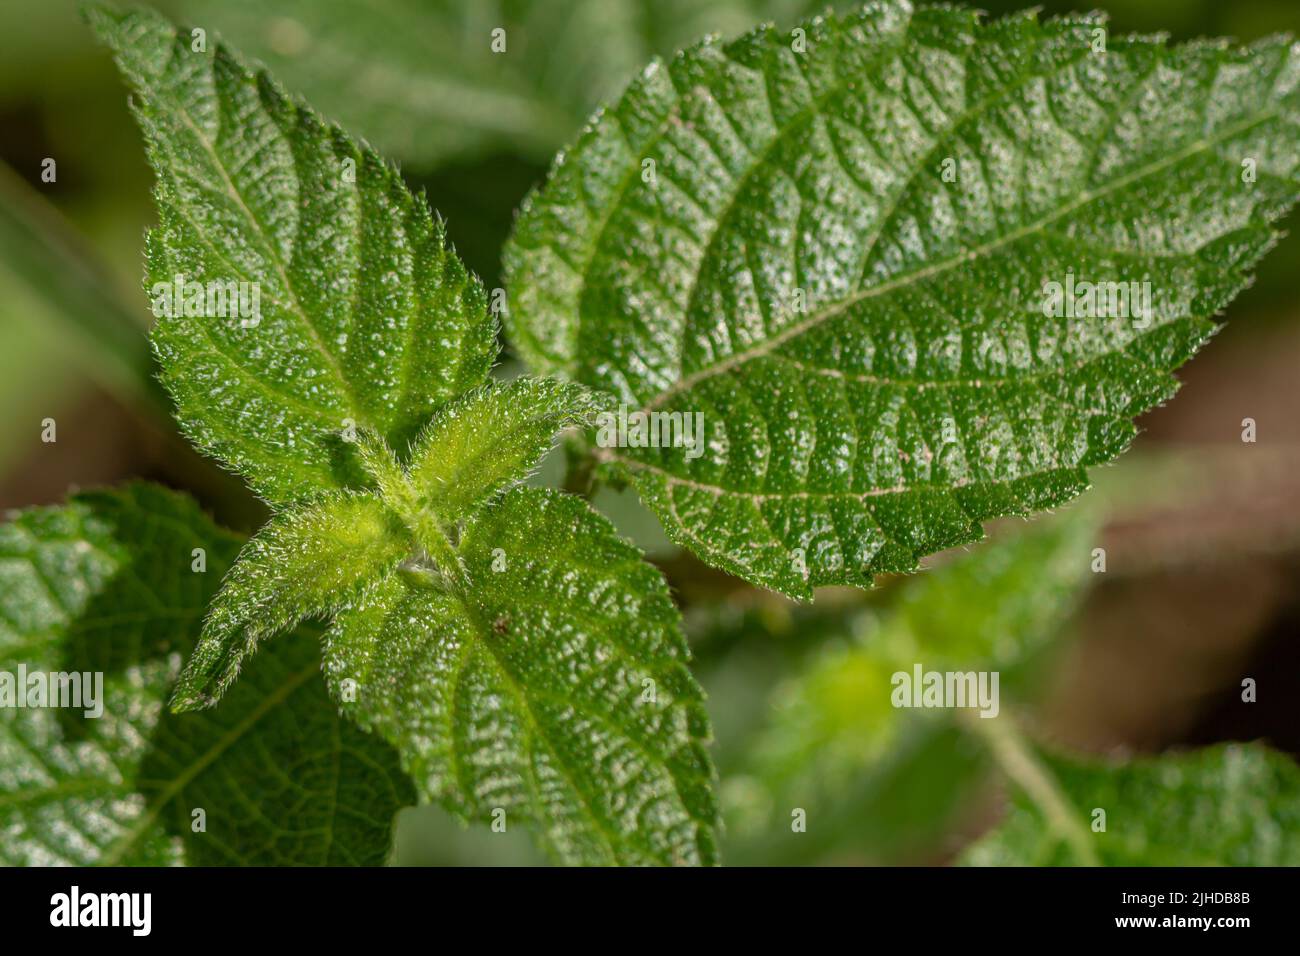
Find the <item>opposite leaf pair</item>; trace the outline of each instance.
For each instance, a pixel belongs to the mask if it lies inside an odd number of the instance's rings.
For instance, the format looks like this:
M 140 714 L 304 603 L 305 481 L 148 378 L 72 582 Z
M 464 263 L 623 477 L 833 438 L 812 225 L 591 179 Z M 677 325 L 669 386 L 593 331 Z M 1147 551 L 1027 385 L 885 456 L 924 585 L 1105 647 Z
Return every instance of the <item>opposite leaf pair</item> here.
M 341 609 L 365 586 L 403 565 L 412 579 L 460 595 L 475 585 L 466 579 L 455 548 L 463 523 L 472 519 L 483 504 L 526 476 L 548 451 L 559 428 L 579 421 L 590 400 L 579 386 L 519 378 L 509 384 L 484 386 L 441 410 L 414 444 L 405 467 L 380 436 L 366 430 L 356 440 L 359 461 L 374 488 L 370 491 L 346 490 L 322 493 L 279 512 L 245 548 L 212 605 L 198 646 L 177 689 L 174 705 L 179 711 L 214 704 L 237 676 L 241 662 L 262 640 L 288 629 L 304 618 L 330 615 Z
M 366 432 L 358 440 L 361 461 L 375 489 L 326 493 L 280 513 L 248 544 L 217 595 L 173 701 L 178 710 L 216 703 L 259 642 L 309 616 L 334 616 L 324 639 L 327 683 L 348 714 L 395 744 L 415 782 L 469 819 L 533 819 L 556 857 L 572 862 L 695 863 L 713 859 L 711 769 L 702 742 L 709 732 L 701 695 L 685 666 L 687 649 L 661 577 L 582 501 L 551 491 L 520 488 L 500 495 L 536 465 L 560 427 L 581 419 L 590 402 L 580 386 L 519 379 L 477 390 L 439 412 L 403 466 L 379 437 Z
M 455 257 L 425 201 L 410 194 L 395 170 L 218 45 L 210 53 L 155 13 L 91 7 L 87 14 L 137 93 L 134 104 L 156 173 L 160 224 L 148 237 L 150 283 L 257 283 L 261 312 L 252 322 L 163 311 L 151 337 L 183 429 L 201 448 L 236 469 L 280 512 L 246 549 L 218 595 L 174 700 L 181 710 L 216 702 L 259 641 L 308 616 L 333 618 L 324 638 L 328 682 L 347 713 L 392 742 L 421 793 L 481 822 L 534 822 L 556 858 L 571 863 L 716 863 L 717 810 L 702 694 L 690 674 L 679 617 L 661 575 L 584 502 L 553 492 L 508 488 L 535 466 L 561 428 L 593 410 L 580 386 L 525 380 L 485 387 L 496 349 L 496 327 L 481 286 Z M 388 448 L 411 448 L 402 462 Z

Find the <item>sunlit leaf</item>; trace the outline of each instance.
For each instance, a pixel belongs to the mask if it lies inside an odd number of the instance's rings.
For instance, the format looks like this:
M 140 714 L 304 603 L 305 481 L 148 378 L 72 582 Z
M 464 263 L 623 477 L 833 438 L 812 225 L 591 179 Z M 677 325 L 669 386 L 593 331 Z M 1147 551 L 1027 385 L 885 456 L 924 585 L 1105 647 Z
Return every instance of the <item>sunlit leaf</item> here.
M 132 105 L 149 147 L 161 223 L 148 234 L 148 288 L 158 320 L 151 337 L 182 426 L 199 447 L 234 467 L 269 501 L 283 503 L 354 484 L 359 475 L 344 438 L 366 427 L 403 449 L 439 405 L 484 381 L 496 354 L 495 321 L 488 315 L 484 291 L 455 256 L 423 198 L 411 195 L 393 167 L 289 97 L 265 73 L 255 73 L 226 46 L 202 43 L 149 10 L 120 13 L 94 5 L 87 14 L 136 94 Z M 188 289 L 202 290 L 201 303 Z
M 548 182 L 525 205 L 506 255 L 512 342 L 538 371 L 563 373 L 643 412 L 703 414 L 709 443 L 697 459 L 682 448 L 598 447 L 598 457 L 631 476 L 674 540 L 710 563 L 756 583 L 804 598 L 819 584 L 868 584 L 875 573 L 912 570 L 925 554 L 978 539 L 984 519 L 1058 506 L 1087 487 L 1087 467 L 1114 459 L 1135 435 L 1133 418 L 1175 393 L 1173 370 L 1196 352 L 1278 233 L 1274 224 L 1300 193 L 1300 56 L 1286 37 L 1239 47 L 1217 40 L 1170 47 L 1163 39 L 1110 37 L 1100 14 L 1040 21 L 1033 12 L 985 23 L 971 10 L 885 1 L 845 15 L 816 18 L 793 30 L 763 27 L 733 42 L 707 39 L 666 62 L 653 61 L 557 161 Z M 1084 283 L 1103 283 L 1103 295 L 1086 296 Z
M 508 827 L 525 820 L 537 824 L 545 846 L 559 861 L 588 864 L 704 864 L 717 862 L 712 767 L 704 747 L 710 732 L 701 693 L 687 667 L 688 651 L 663 579 L 607 522 L 574 497 L 521 487 L 491 505 L 466 527 L 458 550 L 467 574 L 462 591 L 402 569 L 377 582 L 337 618 L 326 638 L 325 672 L 345 711 L 392 742 L 421 790 L 469 820 Z

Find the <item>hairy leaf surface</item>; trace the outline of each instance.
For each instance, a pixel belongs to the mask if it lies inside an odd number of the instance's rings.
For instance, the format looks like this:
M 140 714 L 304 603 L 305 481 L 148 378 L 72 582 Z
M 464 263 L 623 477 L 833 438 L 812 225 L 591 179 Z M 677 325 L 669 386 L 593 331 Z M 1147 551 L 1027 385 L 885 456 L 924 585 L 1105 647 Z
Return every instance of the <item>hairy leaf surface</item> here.
M 559 383 L 518 380 L 475 390 L 440 410 L 416 444 L 408 469 L 373 432 L 358 435 L 359 461 L 376 486 L 368 492 L 333 493 L 281 512 L 246 546 L 217 596 L 172 701 L 178 711 L 207 707 L 250 692 L 234 680 L 260 642 L 306 617 L 334 617 L 326 639 L 326 667 L 336 696 L 348 713 L 392 742 L 424 794 L 485 825 L 534 824 L 548 850 L 563 863 L 716 863 L 716 810 L 703 696 L 690 674 L 678 615 L 660 574 L 581 500 L 553 492 L 505 488 L 522 480 L 552 443 L 556 429 L 591 409 L 584 388 Z
M 1129 763 L 1109 764 L 1044 754 L 1042 758 L 1059 785 L 1072 815 L 1068 822 L 1093 849 L 1099 862 L 1118 866 L 1300 866 L 1300 769 L 1287 757 L 1259 744 L 1219 746 L 1189 753 L 1138 759 Z M 1063 826 L 1019 790 L 1006 820 L 966 851 L 965 861 L 974 865 L 1056 866 L 1082 863 L 1062 832 Z M 1096 809 L 1105 810 L 1105 832 L 1093 830 Z
M 325 666 L 328 680 L 346 712 L 392 741 L 423 794 L 481 824 L 534 822 L 548 850 L 561 862 L 591 864 L 684 864 L 717 862 L 712 768 L 704 747 L 709 731 L 701 693 L 686 665 L 689 653 L 662 576 L 579 498 L 519 487 L 490 505 L 468 525 L 458 546 L 468 585 L 459 592 L 404 568 L 372 585 L 336 619 L 326 638 Z
M 391 846 L 393 815 L 414 796 L 390 746 L 339 717 L 326 692 L 314 640 L 305 634 L 281 642 L 261 657 L 219 710 L 200 715 L 164 715 L 163 706 L 184 654 L 192 646 L 204 608 L 239 547 L 239 539 L 215 527 L 188 499 L 152 486 L 130 485 L 120 491 L 78 495 L 65 507 L 32 509 L 0 527 L 0 672 L 103 672 L 103 716 L 86 719 L 81 709 L 1 709 L 0 729 L 0 861 L 9 864 L 380 864 Z M 205 549 L 206 572 L 194 572 L 194 548 Z M 193 830 L 195 808 L 204 810 L 205 831 Z
M 374 153 L 287 96 L 265 73 L 254 73 L 224 44 L 198 50 L 191 30 L 179 30 L 151 11 L 116 12 L 93 6 L 88 14 L 134 91 L 133 107 L 148 142 L 160 222 L 147 239 L 148 286 L 158 318 L 152 341 L 182 426 L 197 445 L 243 474 L 257 492 L 278 505 L 359 481 L 350 446 L 338 436 L 367 427 L 403 449 L 440 404 L 483 382 L 496 354 L 495 330 L 482 288 L 455 256 L 423 198 L 410 195 L 397 172 Z M 191 314 L 189 293 L 166 300 L 178 276 L 204 290 L 202 315 Z M 207 291 L 246 282 L 236 307 Z
M 1300 192 L 1300 56 L 1285 37 L 1240 48 L 1212 40 L 1171 48 L 1160 38 L 1108 38 L 1100 15 L 1041 21 L 1032 12 L 985 24 L 972 11 L 886 0 L 851 14 L 812 19 L 793 32 L 764 27 L 731 43 L 707 39 L 665 63 L 654 61 L 557 161 L 547 184 L 529 199 L 507 252 L 513 342 L 538 370 L 561 372 L 645 411 L 703 413 L 709 445 L 694 461 L 680 448 L 602 448 L 601 457 L 632 476 L 672 538 L 707 561 L 759 584 L 805 598 L 817 584 L 867 584 L 875 573 L 912 570 L 922 555 L 979 538 L 982 520 L 1054 507 L 1087 487 L 1086 467 L 1114 459 L 1134 435 L 1133 418 L 1175 393 L 1174 369 L 1195 353 L 1276 235 L 1273 225 Z M 1115 293 L 1053 316 L 1050 283 L 1137 283 L 1128 307 Z
M 275 515 L 245 547 L 212 603 L 199 639 L 176 690 L 173 706 L 180 710 L 213 705 L 234 681 L 243 663 L 263 641 L 309 617 L 323 617 L 344 604 L 359 584 L 389 571 L 411 552 L 411 542 L 397 518 L 375 497 L 339 493 Z
M 586 421 L 594 407 L 584 388 L 555 380 L 519 378 L 501 385 L 490 384 L 441 409 L 422 435 L 412 453 L 409 471 L 411 485 L 423 504 L 445 521 L 455 521 L 467 517 L 494 495 L 528 476 L 554 444 L 557 431 Z
M 367 431 L 358 436 L 358 459 L 375 484 L 377 493 L 331 493 L 278 513 L 245 547 L 213 602 L 197 646 L 178 685 L 172 707 L 189 710 L 214 705 L 234 681 L 244 660 L 265 640 L 309 617 L 329 617 L 367 584 L 390 573 L 402 560 L 443 562 L 440 572 L 456 574 L 457 559 L 446 536 L 494 494 L 522 480 L 551 446 L 556 432 L 590 406 L 582 387 L 553 381 L 518 379 L 504 385 L 492 384 L 476 389 L 442 408 L 414 445 L 411 465 L 405 469 L 382 438 Z

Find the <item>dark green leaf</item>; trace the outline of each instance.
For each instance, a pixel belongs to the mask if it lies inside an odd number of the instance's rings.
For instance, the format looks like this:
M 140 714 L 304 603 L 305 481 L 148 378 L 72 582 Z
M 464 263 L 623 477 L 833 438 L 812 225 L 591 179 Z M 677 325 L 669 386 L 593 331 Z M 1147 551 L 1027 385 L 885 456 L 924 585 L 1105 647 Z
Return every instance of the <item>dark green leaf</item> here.
M 653 62 L 556 163 L 549 181 L 525 206 L 506 256 L 513 342 L 538 370 L 563 373 L 647 412 L 703 413 L 709 444 L 694 461 L 680 448 L 601 448 L 601 457 L 632 477 L 675 541 L 747 580 L 805 598 L 817 584 L 866 584 L 879 572 L 913 570 L 921 555 L 978 539 L 982 520 L 1059 505 L 1087 487 L 1086 468 L 1115 458 L 1134 435 L 1133 418 L 1175 393 L 1173 370 L 1194 354 L 1277 234 L 1273 225 L 1300 193 L 1300 57 L 1285 37 L 1241 48 L 1216 40 L 1170 48 L 1161 38 L 1109 38 L 1100 14 L 1040 22 L 1033 12 L 986 24 L 973 11 L 888 0 L 851 14 L 809 20 L 794 32 L 765 27 L 731 43 L 707 39 L 665 63 Z M 1150 312 L 1101 303 L 1094 318 L 1049 315 L 1048 282 L 1150 282 Z
M 319 675 L 319 655 L 309 635 L 280 642 L 258 659 L 220 710 L 200 715 L 165 715 L 164 702 L 218 580 L 235 555 L 240 541 L 217 528 L 186 498 L 148 485 L 132 485 L 119 492 L 80 495 L 65 507 L 27 510 L 0 528 L 0 672 L 103 672 L 103 716 L 94 719 L 71 709 L 0 709 L 0 861 L 12 864 L 379 864 L 391 847 L 393 815 L 414 797 L 390 747 L 338 717 Z M 203 548 L 206 571 L 195 571 L 196 548 Z M 200 808 L 206 830 L 192 829 Z
M 266 62 L 290 88 L 302 94 L 327 114 L 364 135 L 385 153 L 424 169 L 452 157 L 472 157 L 495 147 L 547 159 L 579 126 L 603 98 L 614 93 L 652 54 L 666 52 L 707 32 L 738 33 L 763 17 L 818 5 L 799 0 L 605 0 L 517 0 L 492 4 L 474 0 L 281 0 L 272 6 L 256 0 L 186 0 L 180 7 L 197 25 L 218 28 L 242 49 Z M 494 51 L 492 30 L 503 29 L 504 50 Z

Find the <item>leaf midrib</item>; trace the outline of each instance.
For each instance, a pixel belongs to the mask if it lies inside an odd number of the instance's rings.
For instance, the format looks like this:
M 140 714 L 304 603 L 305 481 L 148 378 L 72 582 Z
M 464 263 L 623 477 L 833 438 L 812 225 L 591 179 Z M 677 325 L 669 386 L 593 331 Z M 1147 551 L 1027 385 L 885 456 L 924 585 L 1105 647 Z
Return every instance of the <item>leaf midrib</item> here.
M 463 672 L 470 659 L 479 651 L 485 651 L 487 660 L 517 704 L 520 714 L 526 719 L 529 729 L 528 740 L 542 743 L 553 756 L 557 770 L 578 798 L 581 807 L 593 830 L 605 844 L 613 861 L 619 860 L 617 839 L 596 813 L 587 796 L 577 784 L 570 769 L 547 734 L 543 732 L 528 695 L 506 667 L 492 641 L 490 628 L 458 588 L 447 592 L 457 603 L 465 620 L 470 624 L 474 636 L 462 653 L 453 672 L 449 713 L 453 770 L 459 787 L 464 793 L 474 795 L 473 789 L 465 786 L 463 768 L 455 731 L 456 701 L 461 693 Z M 525 753 L 528 785 L 538 809 L 546 808 L 532 763 L 532 752 Z
M 290 308 L 300 318 L 308 333 L 311 342 L 333 371 L 360 424 L 371 424 L 369 416 L 357 396 L 337 357 L 327 348 L 318 330 L 307 315 L 296 293 L 279 254 L 262 225 L 245 202 L 232 180 L 228 169 L 216 151 L 215 145 L 195 122 L 185 105 L 176 97 L 172 103 L 174 114 L 179 116 L 208 155 L 213 167 L 221 176 L 225 190 L 241 211 L 261 243 L 284 288 L 290 299 Z M 235 67 L 242 73 L 241 80 L 247 81 L 247 72 L 243 64 L 235 62 Z M 301 188 L 301 178 L 294 162 L 294 180 L 297 187 Z M 282 136 L 286 135 L 277 122 L 274 127 Z M 298 106 L 290 102 L 289 107 L 296 115 Z M 173 43 L 172 54 L 174 58 L 176 48 Z M 216 80 L 214 67 L 213 74 L 214 85 Z
M 1214 135 L 1203 137 L 1181 150 L 1114 180 L 1102 188 L 1084 191 L 1075 199 L 1050 214 L 960 254 L 878 284 L 860 289 L 750 348 L 735 352 L 722 361 L 684 377 L 669 388 L 657 394 L 643 406 L 643 411 L 653 411 L 669 400 L 708 380 L 768 354 L 783 344 L 840 315 L 859 302 L 903 288 L 977 260 L 1008 245 L 1033 235 L 1086 205 L 1177 164 L 1206 149 L 1226 141 L 1278 116 L 1278 108 L 1269 108 L 1244 121 L 1224 128 Z
M 282 704 L 319 671 L 319 664 L 315 661 L 310 665 L 293 674 L 273 693 L 262 699 L 255 708 L 180 773 L 173 777 L 131 829 L 112 844 L 100 859 L 100 865 L 107 866 L 113 865 L 147 832 L 162 812 L 182 790 L 219 757 L 233 746 L 269 713 Z
M 721 233 L 721 227 L 731 213 L 751 178 L 763 168 L 768 158 L 800 123 L 822 115 L 822 109 L 829 100 L 849 87 L 854 81 L 836 69 L 837 78 L 819 93 L 812 94 L 808 103 L 775 129 L 770 141 L 756 154 L 738 134 L 738 138 L 753 158 L 752 165 L 737 178 L 726 205 L 717 215 L 689 288 L 687 314 L 697 294 L 703 265 Z M 1067 67 L 1072 66 L 1086 55 L 1086 50 L 1077 57 L 1044 72 L 1029 70 L 992 94 L 960 111 L 952 120 L 946 134 L 1015 90 L 1036 79 L 1046 78 Z M 587 271 L 601 247 L 606 233 L 632 184 L 639 178 L 639 160 L 621 180 L 596 229 L 595 237 L 588 247 L 580 276 L 585 282 Z M 908 22 L 882 51 L 897 57 L 911 36 L 912 21 L 910 15 Z M 670 109 L 667 117 L 639 152 L 643 154 L 656 147 L 673 128 Z M 924 164 L 920 161 L 894 197 L 896 201 L 904 195 Z M 607 115 L 622 133 L 625 141 L 631 147 L 617 111 Z M 571 372 L 577 357 L 571 355 L 567 361 L 557 363 Z M 926 155 L 932 155 L 943 143 L 942 135 L 931 146 Z M 670 71 L 668 76 L 678 103 L 681 99 Z M 722 45 L 719 50 L 723 56 L 737 63 Z M 881 229 L 892 215 L 892 211 L 882 218 Z M 807 77 L 800 73 L 804 83 L 808 83 Z M 544 352 L 553 362 L 556 357 Z M 577 319 L 581 327 L 581 310 Z M 529 334 L 536 346 L 536 337 Z
M 526 689 L 509 669 L 487 621 L 483 619 L 478 608 L 456 587 L 444 592 L 455 601 L 474 635 L 460 655 L 452 674 L 448 725 L 451 732 L 452 768 L 458 787 L 468 795 L 474 791 L 465 785 L 456 739 L 454 716 L 465 666 L 477 652 L 485 652 L 485 658 L 515 701 L 528 726 L 528 739 L 545 747 L 554 759 L 554 765 L 578 799 L 594 833 L 598 834 L 609 850 L 610 858 L 617 863 L 623 859 L 620 848 L 625 842 L 605 824 L 590 801 L 590 797 L 577 783 L 570 768 L 549 734 L 545 732 L 533 708 L 533 698 L 543 699 L 549 695 Z M 698 828 L 709 824 L 695 816 L 689 809 L 678 780 L 665 759 L 647 750 L 621 727 L 611 726 L 606 715 L 583 709 L 585 716 L 608 727 L 629 742 L 650 763 L 666 769 L 674 791 L 691 823 Z M 540 808 L 546 808 L 528 753 L 527 775 L 534 802 Z M 641 666 L 635 655 L 627 654 L 628 659 Z M 571 701 L 562 701 L 577 709 L 578 705 Z

